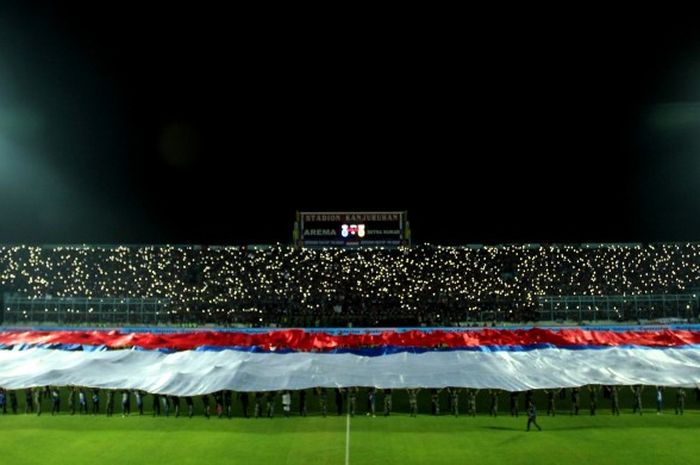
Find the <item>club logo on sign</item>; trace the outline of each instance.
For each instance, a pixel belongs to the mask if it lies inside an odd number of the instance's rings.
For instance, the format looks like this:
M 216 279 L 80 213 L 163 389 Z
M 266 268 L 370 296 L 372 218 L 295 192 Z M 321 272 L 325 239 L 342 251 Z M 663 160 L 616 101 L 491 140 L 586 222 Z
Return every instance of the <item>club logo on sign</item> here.
M 356 237 L 363 238 L 365 235 L 365 224 L 341 224 L 341 236 L 344 238 L 349 238 Z

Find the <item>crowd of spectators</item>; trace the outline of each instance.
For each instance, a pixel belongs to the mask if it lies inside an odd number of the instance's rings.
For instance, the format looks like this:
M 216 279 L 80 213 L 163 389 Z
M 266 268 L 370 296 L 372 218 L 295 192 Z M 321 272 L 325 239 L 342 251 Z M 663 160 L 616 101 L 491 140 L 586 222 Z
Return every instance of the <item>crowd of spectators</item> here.
M 497 309 L 509 321 L 532 321 L 541 296 L 583 296 L 673 294 L 692 291 L 700 286 L 700 243 L 676 243 L 672 244 L 542 245 L 518 245 L 451 247 L 425 245 L 394 249 L 305 249 L 279 245 L 259 248 L 188 246 L 0 246 L 0 291 L 35 298 L 66 297 L 167 298 L 167 319 L 170 323 L 269 326 L 346 326 L 445 325 L 479 320 L 482 313 Z

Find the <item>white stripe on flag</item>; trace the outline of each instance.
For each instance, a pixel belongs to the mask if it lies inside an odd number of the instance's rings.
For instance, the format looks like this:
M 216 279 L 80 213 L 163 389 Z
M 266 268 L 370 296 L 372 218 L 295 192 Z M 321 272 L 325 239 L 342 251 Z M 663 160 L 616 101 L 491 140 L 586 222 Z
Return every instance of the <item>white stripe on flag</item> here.
M 46 349 L 0 350 L 0 386 L 11 389 L 48 385 L 77 385 L 101 388 L 124 389 L 140 389 L 148 392 L 177 395 L 199 395 L 225 389 L 241 391 L 260 391 L 316 387 L 372 386 L 386 388 L 466 386 L 476 388 L 497 388 L 512 391 L 543 388 L 580 386 L 587 384 L 640 384 L 690 387 L 700 383 L 700 348 L 641 349 L 616 347 L 606 349 L 584 350 L 542 349 L 520 352 L 437 351 L 419 354 L 407 353 L 370 357 L 348 354 L 296 353 L 281 354 L 232 351 L 210 352 L 186 351 L 168 354 L 151 351 L 120 350 L 96 352 L 67 351 Z

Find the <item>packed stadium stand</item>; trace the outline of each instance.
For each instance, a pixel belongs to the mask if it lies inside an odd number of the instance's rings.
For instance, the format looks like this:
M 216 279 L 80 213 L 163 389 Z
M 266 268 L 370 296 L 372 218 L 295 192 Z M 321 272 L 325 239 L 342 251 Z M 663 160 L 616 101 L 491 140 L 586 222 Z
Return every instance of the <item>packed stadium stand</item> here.
M 511 245 L 450 247 L 427 245 L 389 249 L 308 249 L 277 245 L 258 247 L 164 246 L 0 246 L 0 290 L 3 294 L 3 324 L 147 324 L 239 326 L 317 327 L 334 326 L 450 326 L 505 322 L 568 321 L 626 321 L 654 320 L 695 321 L 698 310 L 696 292 L 700 285 L 700 244 L 694 243 L 653 244 Z

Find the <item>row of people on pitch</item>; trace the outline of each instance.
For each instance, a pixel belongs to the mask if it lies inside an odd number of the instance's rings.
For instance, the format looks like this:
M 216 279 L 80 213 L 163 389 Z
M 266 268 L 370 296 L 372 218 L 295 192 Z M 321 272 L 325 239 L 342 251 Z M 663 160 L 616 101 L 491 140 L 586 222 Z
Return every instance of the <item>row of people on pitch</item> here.
M 603 386 L 604 397 L 610 399 L 610 405 L 613 415 L 620 415 L 620 405 L 619 398 L 621 386 Z M 556 416 L 556 400 L 558 394 L 561 400 L 566 398 L 566 389 L 549 389 L 544 391 L 547 397 L 547 415 Z M 588 392 L 590 415 L 596 415 L 601 387 L 596 385 L 592 385 L 585 388 Z M 633 394 L 632 413 L 642 414 L 642 397 L 643 385 L 628 386 Z M 578 415 L 581 407 L 581 388 L 570 388 L 570 415 Z M 680 415 L 684 413 L 687 394 L 685 388 L 676 388 L 676 397 L 675 413 Z M 655 395 L 657 414 L 661 414 L 663 410 L 664 386 L 655 386 Z M 512 416 L 518 416 L 518 392 L 510 392 L 510 411 Z M 532 399 L 533 391 L 525 391 L 525 400 L 526 406 Z M 492 401 L 492 410 L 494 412 L 493 406 L 497 404 L 497 398 Z
M 101 406 L 100 390 L 73 386 L 68 391 L 68 411 L 72 414 L 98 414 Z M 249 398 L 253 396 L 254 406 L 253 416 L 257 418 L 262 416 L 273 417 L 278 391 L 249 393 L 240 391 L 237 395 L 244 418 L 249 416 Z M 121 401 L 121 413 L 125 416 L 131 414 L 131 396 L 135 397 L 136 411 L 143 416 L 146 393 L 138 390 L 104 390 L 106 398 L 105 413 L 110 417 L 114 412 L 115 396 Z M 25 412 L 41 414 L 43 399 L 50 398 L 52 415 L 60 412 L 61 396 L 58 387 L 44 387 L 25 390 Z M 178 418 L 181 412 L 181 403 L 184 399 L 188 416 L 192 417 L 194 412 L 194 398 L 152 394 L 151 411 L 154 416 L 174 414 Z M 476 400 L 479 391 L 475 389 L 449 387 L 444 389 L 447 393 L 447 411 L 458 417 L 460 392 L 465 391 L 467 399 L 467 414 L 473 416 L 477 413 Z M 346 413 L 344 404 L 347 400 L 347 414 L 354 415 L 357 409 L 358 387 L 335 388 L 335 405 L 338 416 Z M 225 390 L 213 393 L 214 406 L 217 416 L 232 418 L 232 391 Z M 17 413 L 18 405 L 16 392 L 0 388 L 0 411 L 6 414 L 8 401 L 12 412 Z M 566 389 L 549 389 L 543 391 L 547 398 L 547 415 L 556 415 L 556 399 L 566 399 Z M 613 415 L 620 415 L 619 394 L 621 388 L 617 386 L 603 386 L 604 396 L 610 399 Z M 316 388 L 312 391 L 316 395 L 320 413 L 325 417 L 328 412 L 328 394 L 326 388 Z M 432 415 L 440 415 L 442 389 L 429 389 Z M 591 416 L 597 413 L 600 386 L 587 386 Z M 571 415 L 579 415 L 581 401 L 581 388 L 570 388 Z M 367 392 L 367 415 L 375 416 L 379 389 L 369 388 Z M 630 386 L 633 396 L 633 413 L 642 414 L 642 385 Z M 407 389 L 410 416 L 418 414 L 418 389 Z M 489 415 L 498 415 L 498 400 L 503 390 L 488 390 L 490 401 Z M 385 417 L 392 413 L 392 389 L 383 389 L 383 410 Z M 686 391 L 680 387 L 676 392 L 676 414 L 684 414 Z M 307 416 L 307 390 L 300 390 L 298 396 L 299 416 Z M 510 416 L 519 416 L 518 403 L 521 392 L 510 392 Z M 288 416 L 291 411 L 292 391 L 281 391 L 283 411 Z M 202 395 L 201 399 L 203 415 L 209 419 L 211 412 L 210 395 Z M 658 414 L 662 412 L 664 388 L 657 385 L 655 394 Z M 526 406 L 533 400 L 534 391 L 524 391 Z
M 72 416 L 76 413 L 83 414 L 91 413 L 95 415 L 101 413 L 101 394 L 99 389 L 73 386 L 68 389 L 67 403 L 68 409 Z M 46 386 L 42 388 L 31 388 L 25 389 L 25 413 L 35 413 L 41 416 L 46 397 L 51 400 L 51 413 L 55 415 L 61 411 L 61 394 L 58 387 Z M 131 406 L 132 394 L 135 399 L 136 410 L 140 415 L 144 414 L 145 399 L 148 393 L 138 390 L 112 390 L 108 389 L 103 391 L 106 398 L 104 406 L 106 415 L 111 417 L 115 411 L 115 396 L 120 400 L 122 416 L 128 416 L 131 412 Z M 194 401 L 192 397 L 183 397 L 152 394 L 152 413 L 154 417 L 163 414 L 169 417 L 171 410 L 176 417 L 181 415 L 181 399 L 184 399 L 188 415 L 192 418 L 194 411 Z M 226 415 L 231 418 L 232 412 L 231 391 L 219 391 L 213 395 L 216 411 L 219 416 Z M 10 391 L 0 388 L 0 411 L 7 413 L 5 399 L 9 396 L 12 412 L 17 414 L 17 397 L 15 391 Z M 209 395 L 202 395 L 202 399 L 205 416 L 209 417 L 211 410 Z
M 620 404 L 619 400 L 620 390 L 625 388 L 618 386 L 603 386 L 604 397 L 610 399 L 610 405 L 613 415 L 620 415 Z M 632 413 L 637 413 L 642 414 L 642 393 L 644 389 L 643 385 L 628 386 L 633 394 L 633 400 Z M 591 415 L 595 415 L 597 411 L 599 394 L 601 390 L 599 386 L 587 386 L 589 397 L 589 410 Z M 675 399 L 675 413 L 681 415 L 684 413 L 687 394 L 685 388 L 677 388 Z M 551 390 L 546 390 L 548 406 L 546 414 L 554 416 L 556 412 L 555 405 L 556 396 L 564 391 L 560 389 L 555 389 Z M 581 403 L 580 398 L 580 388 L 572 388 L 570 393 L 571 405 L 570 415 L 578 415 Z M 661 414 L 663 410 L 664 393 L 665 389 L 663 386 L 656 386 L 654 396 L 656 403 L 657 414 Z
M 138 390 L 108 390 L 103 390 L 105 398 L 104 405 L 106 416 L 112 416 L 115 411 L 115 397 L 121 401 L 121 412 L 124 417 L 130 414 L 132 395 L 135 399 L 136 410 L 140 415 L 144 414 L 145 399 L 148 394 L 152 396 L 151 410 L 154 417 L 163 414 L 168 417 L 172 411 L 176 417 L 180 416 L 182 399 L 184 400 L 188 416 L 192 417 L 194 412 L 194 398 L 189 396 L 183 397 L 151 394 Z M 67 411 L 74 415 L 74 413 L 95 415 L 101 413 L 102 399 L 100 389 L 74 386 L 68 388 Z M 35 413 L 41 415 L 45 400 L 50 398 L 52 415 L 61 412 L 61 393 L 58 387 L 46 386 L 42 388 L 25 388 L 25 413 Z M 278 391 L 254 392 L 238 392 L 237 395 L 244 417 L 248 417 L 250 398 L 254 398 L 254 417 L 266 416 L 273 417 Z M 335 388 L 335 399 L 338 416 L 344 413 L 343 405 L 347 397 L 350 415 L 355 415 L 359 387 Z M 218 416 L 232 417 L 232 391 L 225 390 L 213 393 L 214 407 Z M 6 399 L 9 397 L 12 412 L 16 414 L 18 406 L 16 391 L 10 391 L 0 388 L 0 411 L 6 414 Z M 325 417 L 328 413 L 327 388 L 314 388 L 321 412 Z M 392 410 L 392 389 L 384 389 L 384 414 L 388 416 Z M 281 391 L 283 410 L 287 416 L 290 412 L 292 391 Z M 304 417 L 307 413 L 306 390 L 299 390 L 299 414 Z M 210 418 L 211 412 L 210 394 L 201 395 L 202 409 L 205 417 Z M 368 413 L 374 415 L 377 390 L 371 387 L 368 396 Z
M 347 388 L 334 388 L 334 398 L 337 415 L 349 414 L 353 417 L 357 410 L 357 401 L 360 390 L 357 386 Z M 265 416 L 270 418 L 274 417 L 274 410 L 278 391 L 254 392 L 254 405 L 253 416 L 257 418 Z M 317 387 L 312 390 L 316 397 L 320 413 L 324 417 L 328 415 L 328 388 Z M 376 408 L 378 389 L 370 387 L 367 391 L 367 415 L 376 416 Z M 392 389 L 383 389 L 383 412 L 386 417 L 391 414 L 393 405 L 392 396 Z M 291 411 L 292 391 L 281 391 L 282 404 L 284 415 L 288 416 Z M 307 390 L 299 390 L 299 416 L 307 416 Z M 248 418 L 248 393 L 239 393 L 242 404 L 243 416 Z M 344 406 L 347 401 L 347 412 Z
M 360 392 L 359 387 L 334 388 L 334 397 L 337 416 L 347 413 L 353 417 L 357 411 L 358 396 Z M 455 387 L 447 387 L 447 394 L 448 411 L 455 416 L 459 416 L 459 404 L 460 392 L 465 391 L 467 398 L 467 415 L 476 416 L 476 403 L 477 389 L 466 389 Z M 377 399 L 381 390 L 383 405 L 383 413 L 385 417 L 391 415 L 393 407 L 393 389 L 387 389 L 367 388 L 366 416 L 376 416 L 377 410 Z M 263 416 L 272 417 L 274 413 L 275 397 L 278 394 L 274 391 L 255 393 L 255 405 L 254 414 L 255 418 Z M 317 397 L 320 413 L 325 417 L 328 413 L 328 390 L 324 388 L 315 388 L 314 393 Z M 418 412 L 418 394 L 421 388 L 405 389 L 408 395 L 410 415 L 415 417 Z M 431 414 L 440 416 L 441 395 L 442 389 L 429 389 L 431 400 Z M 282 403 L 285 414 L 291 411 L 291 391 L 282 391 Z M 305 416 L 307 411 L 305 390 L 300 390 L 299 395 L 299 410 L 301 416 Z M 247 407 L 244 403 L 243 408 L 244 416 L 247 416 Z M 347 400 L 347 409 L 344 407 Z

